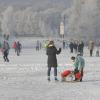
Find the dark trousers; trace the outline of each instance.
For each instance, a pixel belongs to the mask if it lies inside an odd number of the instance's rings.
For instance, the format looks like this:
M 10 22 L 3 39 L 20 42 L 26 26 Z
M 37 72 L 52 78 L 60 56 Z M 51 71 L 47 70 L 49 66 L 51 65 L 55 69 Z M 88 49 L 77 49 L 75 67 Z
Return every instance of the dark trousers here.
M 48 67 L 47 75 L 50 76 L 51 68 L 54 68 L 54 76 L 57 76 L 57 67 Z
M 17 56 L 21 55 L 20 54 L 20 49 L 15 50 L 17 51 Z
M 81 76 L 80 81 L 82 81 L 83 75 L 83 67 L 81 70 Z
M 90 51 L 90 56 L 92 56 L 93 52 L 92 48 Z
M 6 51 L 4 51 L 4 57 L 3 55 L 4 61 L 10 62 L 9 61 L 8 56 L 8 52 Z
M 69 52 L 73 53 L 73 48 L 69 49 L 72 51 Z

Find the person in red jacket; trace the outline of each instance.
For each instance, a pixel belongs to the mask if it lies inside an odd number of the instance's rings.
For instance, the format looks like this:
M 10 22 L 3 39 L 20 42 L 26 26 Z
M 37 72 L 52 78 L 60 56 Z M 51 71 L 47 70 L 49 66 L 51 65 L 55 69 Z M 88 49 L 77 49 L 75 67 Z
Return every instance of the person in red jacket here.
M 16 49 L 17 45 L 16 41 L 14 41 L 12 48 L 15 49 L 15 53 L 16 53 Z

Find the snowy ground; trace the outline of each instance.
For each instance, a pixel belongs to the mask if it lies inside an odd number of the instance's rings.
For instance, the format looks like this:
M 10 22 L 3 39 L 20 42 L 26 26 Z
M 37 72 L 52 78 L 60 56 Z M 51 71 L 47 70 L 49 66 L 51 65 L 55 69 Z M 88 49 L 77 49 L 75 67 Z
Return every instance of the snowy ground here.
M 38 52 L 32 49 L 24 49 L 19 57 L 15 55 L 13 50 L 10 51 L 10 63 L 4 63 L 2 58 L 2 54 L 0 52 L 0 100 L 99 100 L 100 96 L 100 58 L 98 57 L 89 57 L 89 55 L 87 49 L 85 49 L 85 53 L 84 57 L 86 61 L 86 64 L 84 77 L 83 82 L 71 83 L 67 83 L 55 82 L 54 79 L 53 74 L 53 70 L 51 75 L 52 81 L 50 82 L 47 81 L 46 72 L 47 69 L 46 64 L 47 57 L 45 54 L 45 50 L 42 50 Z M 71 63 L 70 58 L 71 55 L 70 55 L 68 50 L 63 50 L 61 54 L 58 57 L 57 55 L 59 67 L 58 68 L 58 76 L 60 81 L 60 73 L 63 69 L 67 69 L 71 67 L 70 64 Z

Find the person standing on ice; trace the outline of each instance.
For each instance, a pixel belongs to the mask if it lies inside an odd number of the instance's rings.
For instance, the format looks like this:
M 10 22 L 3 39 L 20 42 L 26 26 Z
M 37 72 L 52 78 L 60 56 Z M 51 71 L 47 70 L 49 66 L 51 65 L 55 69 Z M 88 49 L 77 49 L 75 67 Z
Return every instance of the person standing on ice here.
M 22 47 L 21 43 L 18 41 L 16 45 L 17 56 L 19 56 L 21 51 Z
M 78 45 L 78 53 L 79 51 L 82 57 L 83 55 L 84 45 L 83 41 L 80 41 Z
M 16 52 L 17 45 L 16 41 L 14 41 L 13 46 L 12 46 L 15 51 L 16 54 Z
M 40 47 L 40 42 L 38 40 L 36 43 L 36 51 L 39 51 Z
M 90 56 L 94 55 L 93 54 L 94 46 L 94 42 L 92 41 L 91 40 L 89 44 Z
M 69 45 L 70 51 L 70 53 L 73 53 L 74 45 L 72 41 L 71 41 Z
M 7 62 L 9 62 L 8 55 L 9 55 L 9 51 L 10 47 L 7 41 L 4 41 L 2 49 L 4 61 Z
M 54 41 L 50 41 L 47 47 L 46 52 L 46 53 L 48 57 L 48 62 L 47 60 L 48 68 L 47 74 L 48 78 L 48 81 L 50 81 L 50 76 L 51 68 L 54 68 L 54 73 L 55 81 L 58 81 L 57 76 L 57 61 L 56 54 L 60 54 L 61 50 L 61 48 L 58 49 L 60 50 L 57 50 L 54 44 Z

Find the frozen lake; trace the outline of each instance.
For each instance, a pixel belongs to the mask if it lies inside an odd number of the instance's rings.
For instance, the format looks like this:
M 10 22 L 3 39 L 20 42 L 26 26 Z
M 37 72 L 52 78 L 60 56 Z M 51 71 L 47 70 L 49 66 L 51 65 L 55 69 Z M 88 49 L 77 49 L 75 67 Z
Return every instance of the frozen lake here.
M 49 81 L 48 83 L 46 74 L 47 68 L 46 61 L 47 63 L 47 57 L 44 49 L 38 52 L 33 49 L 23 49 L 22 52 L 21 56 L 17 57 L 12 49 L 10 52 L 10 57 L 9 55 L 10 61 L 9 63 L 4 63 L 3 58 L 2 60 L 2 55 L 0 52 L 0 100 L 99 100 L 100 96 L 100 59 L 99 57 L 95 57 L 95 54 L 93 57 L 89 57 L 89 52 L 86 48 L 84 57 L 86 61 L 86 66 L 85 68 L 83 82 L 71 83 L 67 83 L 55 82 L 54 79 L 53 74 L 53 70 L 52 72 L 51 79 L 52 79 L 50 83 Z M 60 81 L 60 73 L 63 69 L 67 69 L 71 68 L 70 63 L 71 65 L 70 57 L 74 54 L 70 54 L 68 50 L 63 50 L 60 55 L 57 56 L 58 60 L 58 66 L 59 64 L 58 71 L 58 77 Z

